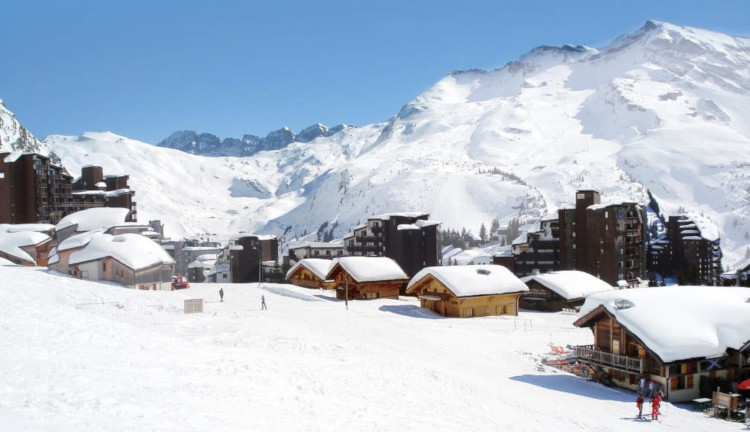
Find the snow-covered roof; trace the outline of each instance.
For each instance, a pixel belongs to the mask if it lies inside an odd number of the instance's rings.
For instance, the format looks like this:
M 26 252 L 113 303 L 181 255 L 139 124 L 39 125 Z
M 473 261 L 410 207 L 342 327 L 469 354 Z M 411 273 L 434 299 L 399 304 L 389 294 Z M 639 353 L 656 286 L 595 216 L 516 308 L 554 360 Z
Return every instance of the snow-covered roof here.
M 12 152 L 5 157 L 4 160 L 5 163 L 11 163 L 15 162 L 22 156 L 24 152 L 19 150 Z
M 203 255 L 192 261 L 188 266 L 188 268 L 198 268 L 211 269 L 215 265 L 216 261 L 216 256 L 214 255 L 212 259 L 200 259 L 205 256 Z
M 397 227 L 398 232 L 399 231 L 410 230 L 420 230 L 422 229 L 418 226 L 414 224 L 399 224 Z
M 331 273 L 337 264 L 341 266 L 355 281 L 360 282 L 386 281 L 395 280 L 408 280 L 409 278 L 395 261 L 386 257 L 366 257 L 353 256 L 349 257 L 342 257 L 335 259 L 332 267 L 324 279 L 330 279 Z
M 734 265 L 734 269 L 738 271 L 743 271 L 747 268 L 750 267 L 750 257 L 748 257 L 738 262 Z
M 0 232 L 0 250 L 6 254 L 20 260 L 36 264 L 33 258 L 28 253 L 21 249 L 22 247 L 35 246 L 50 240 L 49 236 L 43 233 L 28 231 L 22 232 Z
M 289 250 L 293 250 L 306 248 L 321 249 L 339 249 L 344 247 L 343 241 L 340 239 L 329 242 L 299 242 L 291 243 L 288 247 Z
M 615 288 L 598 278 L 588 273 L 576 270 L 563 270 L 542 274 L 528 276 L 520 279 L 525 283 L 534 280 L 567 300 L 580 299 L 596 293 L 615 289 Z
M 7 232 L 11 233 L 16 232 L 43 232 L 41 233 L 49 232 L 55 229 L 55 225 L 44 223 L 29 223 L 25 224 L 0 224 L 0 232 Z
M 95 230 L 74 235 L 66 239 L 58 245 L 57 250 L 59 252 L 75 249 L 83 247 L 88 244 L 92 236 L 97 233 L 102 233 L 102 230 Z
M 77 225 L 77 231 L 82 232 L 108 228 L 115 225 L 122 225 L 130 212 L 128 209 L 116 207 L 102 207 L 98 208 L 92 208 L 76 212 L 66 216 L 59 221 L 55 228 L 59 231 L 73 225 Z
M 505 267 L 498 265 L 480 265 L 476 266 L 441 266 L 424 268 L 413 277 L 407 286 L 407 291 L 425 277 L 430 275 L 439 281 L 457 297 L 465 297 L 485 295 L 494 295 L 528 291 L 528 287 L 524 283 Z
M 433 220 L 427 220 L 419 219 L 414 222 L 414 224 L 421 228 L 440 225 L 442 223 L 441 222 Z
M 107 186 L 105 182 L 101 181 L 102 182 L 97 182 L 95 185 L 95 187 L 99 187 L 106 188 L 106 186 Z
M 315 258 L 306 258 L 302 259 L 289 269 L 286 275 L 287 280 L 299 267 L 305 267 L 321 280 L 325 280 L 329 272 L 334 264 L 334 260 Z
M 14 265 L 16 264 L 4 258 L 0 257 L 0 265 L 4 265 L 2 266 L 9 265 Z
M 699 215 L 692 215 L 688 216 L 684 216 L 686 219 L 678 221 L 682 228 L 690 229 L 690 225 L 682 225 L 692 223 L 694 228 L 697 228 L 701 237 L 706 240 L 711 241 L 717 241 L 720 237 L 718 227 L 717 225 L 707 218 Z M 691 234 L 686 231 L 682 231 L 683 234 Z M 693 234 L 698 234 L 697 232 L 693 232 Z
M 486 261 L 488 264 L 492 259 L 492 255 L 486 251 L 482 249 L 474 249 L 460 250 L 459 248 L 459 252 L 451 255 L 448 257 L 453 259 L 456 264 L 463 265 L 467 265 L 473 263 L 478 263 L 478 261 Z
M 216 265 L 214 265 L 206 275 L 206 276 L 210 276 L 219 273 L 227 272 L 230 270 L 230 266 L 227 262 Z
M 420 212 L 392 212 L 373 216 L 368 218 L 370 220 L 378 219 L 381 220 L 388 220 L 392 217 L 399 217 L 413 218 L 424 217 L 424 216 L 428 217 L 430 213 Z
M 123 234 L 115 236 L 102 233 L 92 233 L 88 242 L 82 249 L 71 253 L 70 264 L 78 264 L 110 257 L 134 270 L 138 270 L 161 264 L 174 264 L 174 261 L 165 250 L 152 240 L 138 234 Z
M 617 202 L 611 202 L 596 204 L 589 205 L 586 210 L 594 210 L 594 211 L 603 209 L 614 206 L 628 206 L 637 204 L 636 202 L 630 201 L 621 201 Z
M 728 348 L 738 349 L 750 340 L 750 288 L 697 286 L 669 286 L 656 288 L 641 288 L 604 292 L 588 296 L 582 308 L 577 325 L 588 314 L 601 306 L 614 316 L 616 320 L 636 336 L 665 363 L 696 358 L 714 358 L 723 356 Z

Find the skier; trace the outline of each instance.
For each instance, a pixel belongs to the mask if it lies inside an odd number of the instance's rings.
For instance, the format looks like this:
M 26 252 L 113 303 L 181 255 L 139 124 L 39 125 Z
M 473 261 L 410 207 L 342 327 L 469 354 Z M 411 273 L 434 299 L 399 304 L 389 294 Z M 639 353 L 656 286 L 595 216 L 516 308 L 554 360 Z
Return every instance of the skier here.
M 219 293 L 220 297 L 220 301 L 223 302 L 223 298 L 224 294 L 223 288 L 220 288 Z
M 262 301 L 261 308 L 263 310 L 267 310 L 267 305 L 266 307 L 265 299 L 264 295 L 262 295 L 261 300 Z
M 643 395 L 639 394 L 636 400 L 637 406 L 639 411 L 638 414 L 638 419 L 642 419 L 642 411 L 643 405 L 645 401 L 645 397 Z
M 661 397 L 657 394 L 652 400 L 652 420 L 658 420 L 659 410 L 661 399 Z

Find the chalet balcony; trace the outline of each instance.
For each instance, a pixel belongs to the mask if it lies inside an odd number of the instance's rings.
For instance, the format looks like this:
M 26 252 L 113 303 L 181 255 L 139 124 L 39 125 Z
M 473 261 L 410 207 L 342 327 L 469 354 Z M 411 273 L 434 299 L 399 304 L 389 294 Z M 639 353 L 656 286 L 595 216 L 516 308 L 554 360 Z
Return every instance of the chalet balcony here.
M 381 252 L 381 248 L 377 246 L 347 246 L 347 251 L 352 252 L 372 252 L 376 253 Z
M 379 233 L 383 231 L 383 230 L 382 226 L 373 226 L 370 228 L 373 233 Z
M 358 236 L 356 237 L 356 241 L 361 243 L 372 242 L 376 242 L 380 241 L 380 238 L 376 236 L 367 236 L 361 235 L 363 236 Z
M 594 349 L 592 345 L 576 346 L 575 353 L 577 358 L 583 361 L 594 364 L 634 373 L 643 374 L 646 369 L 646 359 L 618 355 L 597 350 Z

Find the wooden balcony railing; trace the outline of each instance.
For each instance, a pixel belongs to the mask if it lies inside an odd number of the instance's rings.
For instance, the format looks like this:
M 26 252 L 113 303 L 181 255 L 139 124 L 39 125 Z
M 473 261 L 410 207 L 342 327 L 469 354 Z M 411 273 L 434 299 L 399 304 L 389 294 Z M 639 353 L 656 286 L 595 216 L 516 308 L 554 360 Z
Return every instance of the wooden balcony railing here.
M 643 374 L 646 366 L 644 359 L 618 355 L 593 349 L 592 345 L 576 346 L 575 351 L 576 357 L 584 361 L 625 371 Z

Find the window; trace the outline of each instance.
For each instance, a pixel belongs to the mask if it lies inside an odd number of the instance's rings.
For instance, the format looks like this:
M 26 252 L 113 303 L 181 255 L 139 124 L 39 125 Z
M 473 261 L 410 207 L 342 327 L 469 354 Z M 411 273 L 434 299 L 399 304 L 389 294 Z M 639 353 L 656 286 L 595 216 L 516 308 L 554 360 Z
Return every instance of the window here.
M 102 262 L 102 271 L 106 272 L 107 270 L 106 262 Z

